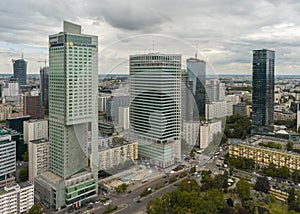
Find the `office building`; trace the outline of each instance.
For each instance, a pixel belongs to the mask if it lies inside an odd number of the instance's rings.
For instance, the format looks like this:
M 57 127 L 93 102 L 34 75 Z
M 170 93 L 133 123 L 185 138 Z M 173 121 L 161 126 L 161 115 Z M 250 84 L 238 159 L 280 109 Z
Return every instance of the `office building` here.
M 120 126 L 124 129 L 124 131 L 128 130 L 130 125 L 129 116 L 129 107 L 119 107 L 119 121 L 118 121 Z
M 217 102 L 224 101 L 225 101 L 225 92 L 226 86 L 225 88 L 225 83 L 222 83 L 220 80 L 216 79 L 211 79 L 206 82 L 206 87 L 207 99 L 207 103 Z
M 24 141 L 27 145 L 30 141 L 41 139 L 48 139 L 48 121 L 43 119 L 41 120 L 34 120 L 24 121 L 23 125 L 24 127 Z
M 194 58 L 190 58 L 188 59 L 187 60 L 187 72 L 188 78 L 192 83 L 192 92 L 194 96 L 195 101 L 197 105 L 199 116 L 205 116 L 206 92 L 206 62 L 200 59 Z M 192 100 L 189 101 L 192 102 Z
M 23 134 L 23 122 L 31 119 L 31 116 L 29 115 L 24 115 L 26 116 L 14 117 L 13 117 L 6 119 L 6 125 L 7 127 L 20 133 Z
M 81 26 L 64 21 L 64 27 L 63 32 L 49 36 L 49 143 L 49 170 L 40 174 L 35 180 L 35 184 L 37 185 L 36 192 L 40 197 L 42 202 L 55 209 L 58 209 L 64 206 L 71 206 L 88 202 L 92 198 L 97 196 L 98 189 L 97 185 L 98 175 L 98 148 L 97 144 L 98 136 L 98 43 L 98 37 L 81 33 Z M 91 159 L 88 148 L 89 140 L 91 145 Z M 92 167 L 88 167 L 90 162 Z
M 29 141 L 28 146 L 28 175 L 29 181 L 33 183 L 36 176 L 48 170 L 49 162 L 49 141 L 44 139 L 37 139 L 39 140 L 35 140 Z
M 130 56 L 130 118 L 131 134 L 135 137 L 138 142 L 139 157 L 153 164 L 163 168 L 167 167 L 181 160 L 181 89 L 181 55 L 171 55 L 154 53 L 149 54 L 135 55 Z
M 114 94 L 109 98 L 106 101 L 106 112 L 107 120 L 112 121 L 116 123 L 118 123 L 119 117 L 119 107 L 129 107 L 129 98 L 128 94 L 123 94 L 117 93 L 119 94 Z
M 34 204 L 34 187 L 31 183 L 27 182 L 23 182 L 18 184 L 16 183 L 7 185 L 2 189 L 0 189 L 0 213 L 2 214 L 23 213 L 27 213 Z
M 181 108 L 182 108 L 181 113 L 182 121 L 184 122 L 199 121 L 199 111 L 198 106 L 196 102 L 195 97 L 193 90 L 193 85 L 194 85 L 193 81 L 190 80 L 189 79 L 188 72 L 184 69 L 182 69 L 181 74 L 182 83 L 181 86 L 181 103 L 182 101 Z M 198 79 L 194 80 L 194 81 L 198 81 L 196 80 Z
M 18 161 L 21 161 L 22 159 L 22 154 L 27 150 L 27 146 L 24 142 L 23 138 L 23 134 L 20 133 L 14 130 L 3 127 L 1 128 L 0 129 L 0 139 L 2 135 L 3 136 L 6 137 L 7 135 L 11 136 L 11 140 L 14 141 L 15 141 L 16 147 L 15 159 Z
M 14 182 L 15 178 L 14 178 L 13 174 L 16 170 L 16 142 L 12 140 L 12 136 L 8 134 L 4 134 L 0 136 L 0 187 L 2 187 L 7 184 L 13 182 Z
M 15 78 L 18 80 L 19 86 L 26 85 L 27 79 L 27 62 L 22 58 L 23 59 L 13 60 L 12 61 L 13 63 L 14 77 Z
M 44 117 L 44 107 L 42 106 L 41 99 L 39 95 L 35 96 L 30 95 L 26 92 L 24 96 L 23 97 L 23 111 L 24 115 L 30 115 L 31 117 L 31 119 L 43 119 Z
M 238 103 L 234 105 L 233 106 L 233 114 L 237 114 L 243 116 L 243 117 L 247 117 L 247 107 L 246 103 Z
M 253 87 L 252 98 L 252 123 L 253 127 L 252 132 L 253 134 L 258 133 L 264 134 L 273 131 L 274 121 L 274 76 L 275 56 L 275 52 L 270 50 L 263 49 L 261 50 L 253 50 L 253 79 L 252 83 Z
M 100 93 L 102 94 L 99 94 L 99 101 L 98 108 L 99 112 L 106 112 L 107 102 L 107 100 L 112 96 L 104 93 Z
M 48 109 L 49 107 L 49 88 L 49 67 L 44 67 L 40 69 L 40 94 L 41 104 L 44 108 Z

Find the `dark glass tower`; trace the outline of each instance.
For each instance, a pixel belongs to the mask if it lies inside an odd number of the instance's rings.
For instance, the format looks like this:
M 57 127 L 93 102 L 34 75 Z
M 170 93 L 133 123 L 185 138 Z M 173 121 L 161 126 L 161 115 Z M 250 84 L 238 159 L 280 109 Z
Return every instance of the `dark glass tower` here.
M 189 84 L 192 84 L 192 92 L 195 98 L 195 102 L 196 102 L 199 114 L 199 116 L 205 116 L 206 91 L 205 89 L 206 87 L 206 62 L 202 60 L 195 58 L 189 58 L 191 59 L 187 59 L 187 71 L 189 82 Z
M 253 127 L 252 132 L 254 134 L 262 134 L 273 131 L 274 123 L 274 72 L 275 56 L 275 52 L 271 50 L 261 49 L 263 50 L 253 50 L 253 79 L 252 110 L 252 123 Z
M 48 108 L 48 103 L 49 105 L 48 97 L 48 93 L 49 85 L 48 87 L 49 82 L 48 78 L 49 74 L 49 69 L 48 67 L 44 67 L 40 69 L 40 82 L 41 98 L 41 102 L 42 106 L 44 106 L 47 110 Z
M 19 86 L 24 85 L 26 85 L 27 71 L 27 62 L 23 59 L 19 59 L 17 60 L 12 60 L 13 64 L 14 75 L 15 76 L 13 77 L 18 79 Z

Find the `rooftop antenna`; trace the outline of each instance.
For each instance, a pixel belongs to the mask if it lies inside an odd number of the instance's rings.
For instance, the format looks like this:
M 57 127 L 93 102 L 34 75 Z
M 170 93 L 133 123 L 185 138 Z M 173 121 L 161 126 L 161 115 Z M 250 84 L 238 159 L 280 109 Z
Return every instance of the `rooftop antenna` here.
M 24 53 L 22 51 L 21 57 L 23 61 L 24 58 Z

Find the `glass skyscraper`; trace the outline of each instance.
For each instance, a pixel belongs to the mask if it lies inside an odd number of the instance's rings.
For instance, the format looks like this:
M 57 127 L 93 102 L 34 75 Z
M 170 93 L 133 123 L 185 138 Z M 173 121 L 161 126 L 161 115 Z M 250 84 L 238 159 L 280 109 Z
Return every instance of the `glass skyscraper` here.
M 155 53 L 149 53 L 151 54 L 135 55 L 130 56 L 130 86 L 129 90 L 130 96 L 130 117 L 131 131 L 138 140 L 139 157 L 151 163 L 163 168 L 170 166 L 180 159 L 181 153 L 180 144 L 181 122 L 181 55 L 171 55 Z
M 41 104 L 44 108 L 48 109 L 49 105 L 48 95 L 49 87 L 49 69 L 48 67 L 44 67 L 40 69 L 40 82 L 41 100 Z
M 253 89 L 252 98 L 252 123 L 253 127 L 252 132 L 254 134 L 262 134 L 272 132 L 274 127 L 274 73 L 275 55 L 275 51 L 263 49 L 261 50 L 253 50 L 253 78 L 252 85 Z
M 15 76 L 13 77 L 18 79 L 19 86 L 24 85 L 26 85 L 27 73 L 27 62 L 23 59 L 19 59 L 17 60 L 12 60 L 13 64 L 14 75 Z
M 199 115 L 197 115 L 199 119 L 199 116 L 205 116 L 206 93 L 206 62 L 202 60 L 195 58 L 189 58 L 191 59 L 187 59 L 187 70 L 188 78 L 190 82 L 191 85 L 192 83 L 192 92 L 195 98 L 195 101 L 198 109 Z

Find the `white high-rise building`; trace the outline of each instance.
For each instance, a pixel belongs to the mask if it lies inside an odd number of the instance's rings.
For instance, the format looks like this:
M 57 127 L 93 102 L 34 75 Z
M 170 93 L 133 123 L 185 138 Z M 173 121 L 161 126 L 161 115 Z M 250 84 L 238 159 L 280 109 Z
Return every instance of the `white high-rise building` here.
M 34 120 L 24 121 L 23 125 L 24 135 L 24 141 L 27 145 L 30 141 L 41 139 L 48 139 L 48 121 L 46 120 L 40 119 L 42 120 Z
M 47 201 L 52 206 L 58 209 L 64 206 L 72 206 L 97 196 L 98 189 L 97 185 L 98 177 L 98 156 L 97 152 L 98 148 L 97 144 L 98 136 L 98 37 L 92 35 L 82 34 L 80 25 L 64 21 L 63 32 L 49 36 L 49 143 L 49 171 L 41 173 L 35 180 L 39 188 L 37 190 L 40 194 L 41 201 Z M 91 149 L 87 149 L 90 141 Z M 93 165 L 89 168 L 89 161 Z M 55 194 L 55 198 L 49 197 Z M 91 152 L 91 159 L 89 160 L 90 154 Z
M 128 130 L 129 128 L 130 123 L 129 120 L 129 107 L 119 107 L 119 124 L 122 128 L 123 126 L 124 131 Z
M 49 162 L 49 141 L 47 140 L 40 139 L 38 140 L 29 141 L 28 146 L 28 159 L 29 157 L 28 169 L 29 181 L 34 182 L 34 178 L 38 175 L 48 170 Z
M 208 80 L 206 83 L 206 91 L 208 98 L 207 96 L 207 101 L 208 103 L 215 102 L 224 101 L 225 99 L 225 83 L 221 83 L 220 80 L 214 79 L 212 80 Z
M 102 112 L 106 112 L 107 102 L 107 100 L 112 96 L 107 94 L 103 93 L 101 94 L 99 94 L 99 98 L 97 99 L 99 99 L 98 110 Z
M 188 145 L 194 146 L 199 145 L 199 132 L 200 122 L 183 122 L 183 126 L 182 137 Z
M 219 102 L 214 102 L 207 104 L 206 105 L 206 120 L 210 120 L 220 118 L 222 118 L 226 116 L 226 102 L 224 101 L 217 101 Z
M 222 129 L 222 122 L 218 120 L 214 120 L 216 121 L 210 121 L 206 123 L 201 124 L 200 127 L 200 148 L 203 149 L 207 148 L 210 143 L 214 140 L 214 136 L 215 136 L 220 133 L 221 133 Z
M 235 105 L 241 102 L 241 99 L 239 95 L 233 94 L 229 94 L 231 95 L 226 95 L 225 99 L 227 103 L 228 102 L 232 102 L 233 104 L 234 105 Z
M 160 167 L 165 168 L 181 160 L 181 71 L 181 55 L 171 55 L 154 53 L 149 54 L 135 55 L 130 56 L 130 120 L 131 134 L 137 139 L 139 147 L 139 156 L 144 159 Z

